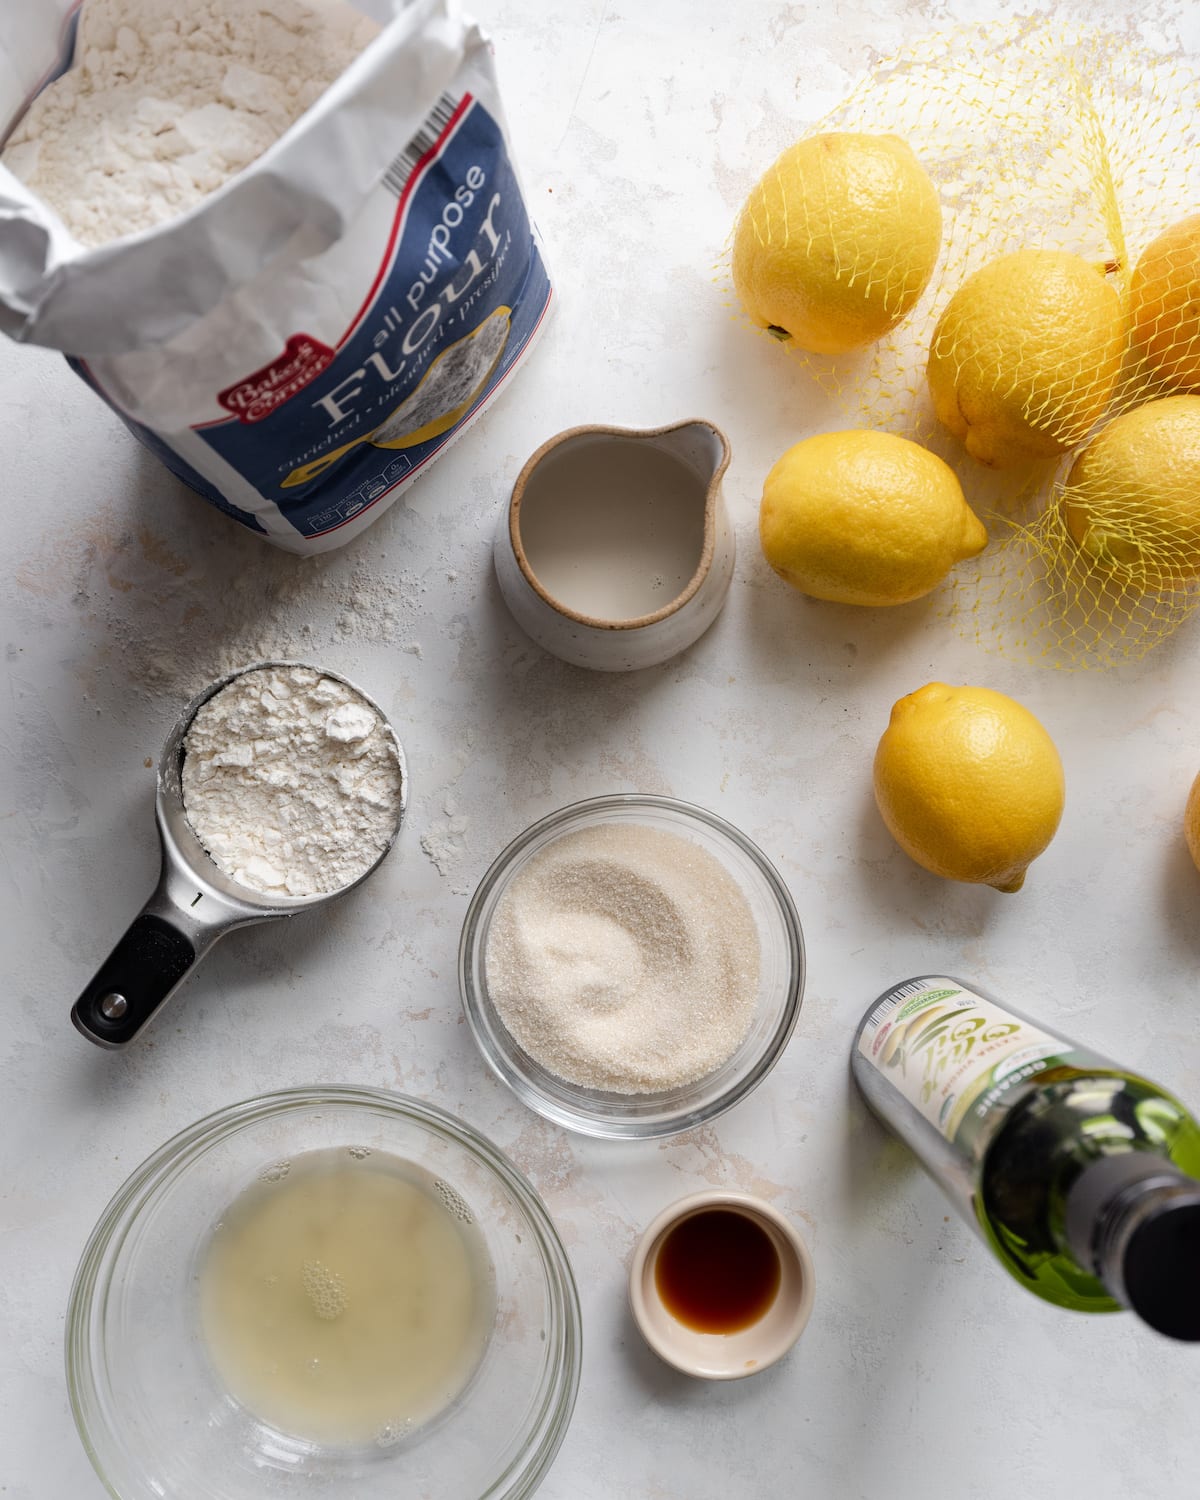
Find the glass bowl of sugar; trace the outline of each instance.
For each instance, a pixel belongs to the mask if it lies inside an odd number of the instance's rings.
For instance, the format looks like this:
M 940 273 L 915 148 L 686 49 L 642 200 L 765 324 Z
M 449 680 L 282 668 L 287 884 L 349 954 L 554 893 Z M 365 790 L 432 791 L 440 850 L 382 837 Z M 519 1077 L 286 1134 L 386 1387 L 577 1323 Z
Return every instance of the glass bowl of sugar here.
M 264 1496 L 372 1500 L 421 1495 L 446 1500 L 523 1500 L 539 1486 L 565 1435 L 579 1384 L 581 1315 L 570 1265 L 548 1213 L 531 1186 L 498 1149 L 464 1122 L 422 1101 L 377 1089 L 331 1086 L 290 1089 L 231 1105 L 181 1131 L 137 1168 L 104 1211 L 84 1252 L 71 1294 L 66 1331 L 68 1385 L 77 1428 L 99 1477 L 117 1500 L 260 1500 Z
M 467 910 L 459 949 L 459 980 L 465 1016 L 484 1060 L 527 1106 L 565 1128 L 596 1137 L 643 1139 L 670 1136 L 711 1120 L 750 1094 L 778 1061 L 794 1030 L 802 1000 L 805 965 L 801 925 L 787 887 L 765 855 L 739 830 L 707 810 L 675 799 L 643 794 L 617 794 L 575 803 L 538 820 L 504 849 L 484 876 Z

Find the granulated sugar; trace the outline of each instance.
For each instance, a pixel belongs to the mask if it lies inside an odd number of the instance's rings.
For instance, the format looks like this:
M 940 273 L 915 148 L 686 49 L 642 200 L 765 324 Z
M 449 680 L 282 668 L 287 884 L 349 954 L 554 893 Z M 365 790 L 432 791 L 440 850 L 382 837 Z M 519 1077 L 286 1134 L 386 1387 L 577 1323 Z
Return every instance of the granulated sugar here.
M 620 822 L 569 832 L 530 858 L 503 893 L 492 919 L 485 954 L 486 983 L 493 1005 L 514 1039 L 537 1061 L 563 1081 L 624 1094 L 648 1093 L 689 1084 L 713 1072 L 733 1054 L 750 1030 L 758 995 L 760 948 L 753 913 L 738 883 L 712 854 L 684 837 L 658 828 Z

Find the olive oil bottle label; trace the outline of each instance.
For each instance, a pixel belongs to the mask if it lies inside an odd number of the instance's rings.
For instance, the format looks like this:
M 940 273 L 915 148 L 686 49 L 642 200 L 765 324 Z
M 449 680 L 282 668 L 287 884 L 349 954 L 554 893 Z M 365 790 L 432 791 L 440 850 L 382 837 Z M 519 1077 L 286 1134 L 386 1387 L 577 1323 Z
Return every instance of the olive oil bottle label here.
M 1042 1029 L 950 979 L 923 978 L 895 988 L 882 998 L 863 1026 L 857 1045 L 861 1056 L 952 1143 L 962 1134 L 966 1146 L 994 1107 L 1008 1107 L 1012 1090 L 1031 1076 L 1076 1057 L 1076 1051 L 1067 1040 Z

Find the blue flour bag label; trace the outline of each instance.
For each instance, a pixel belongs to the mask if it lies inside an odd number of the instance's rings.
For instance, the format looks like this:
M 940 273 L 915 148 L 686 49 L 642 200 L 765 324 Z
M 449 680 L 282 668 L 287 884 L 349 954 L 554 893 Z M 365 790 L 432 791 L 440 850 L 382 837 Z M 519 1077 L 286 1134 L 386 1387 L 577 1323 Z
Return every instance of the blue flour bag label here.
M 160 227 L 90 250 L 76 244 L 55 217 L 0 167 L 0 326 L 12 336 L 65 349 L 73 367 L 177 476 L 233 518 L 290 551 L 315 552 L 339 546 L 372 522 L 493 399 L 531 348 L 552 302 L 551 285 L 512 163 L 486 40 L 444 0 L 395 1 L 395 17 L 336 84 L 273 148 L 194 210 Z M 16 202 L 45 232 L 45 296 L 30 296 L 28 257 L 5 256 L 5 208 Z M 379 99 L 396 99 L 396 136 L 380 142 Z M 55 44 L 61 51 L 72 35 L 69 18 Z

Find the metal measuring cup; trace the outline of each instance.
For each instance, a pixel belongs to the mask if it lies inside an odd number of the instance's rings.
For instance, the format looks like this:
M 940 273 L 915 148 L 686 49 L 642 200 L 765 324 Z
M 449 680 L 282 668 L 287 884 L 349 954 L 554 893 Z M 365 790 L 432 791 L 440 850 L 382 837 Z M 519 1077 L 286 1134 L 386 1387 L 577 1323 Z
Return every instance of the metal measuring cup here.
M 407 802 L 408 777 L 404 751 L 385 714 L 369 695 L 343 675 L 301 662 L 267 661 L 250 664 L 213 682 L 186 706 L 165 740 L 158 765 L 155 813 L 162 854 L 160 877 L 152 895 L 74 1004 L 70 1020 L 89 1041 L 110 1049 L 122 1048 L 136 1036 L 217 940 L 234 928 L 291 916 L 336 899 L 371 875 L 394 845 Z M 301 667 L 346 684 L 377 712 L 391 735 L 399 758 L 400 792 L 395 827 L 376 860 L 355 881 L 332 892 L 293 898 L 262 894 L 241 885 L 218 868 L 189 824 L 183 804 L 182 779 L 185 737 L 199 708 L 238 677 L 260 669 Z

